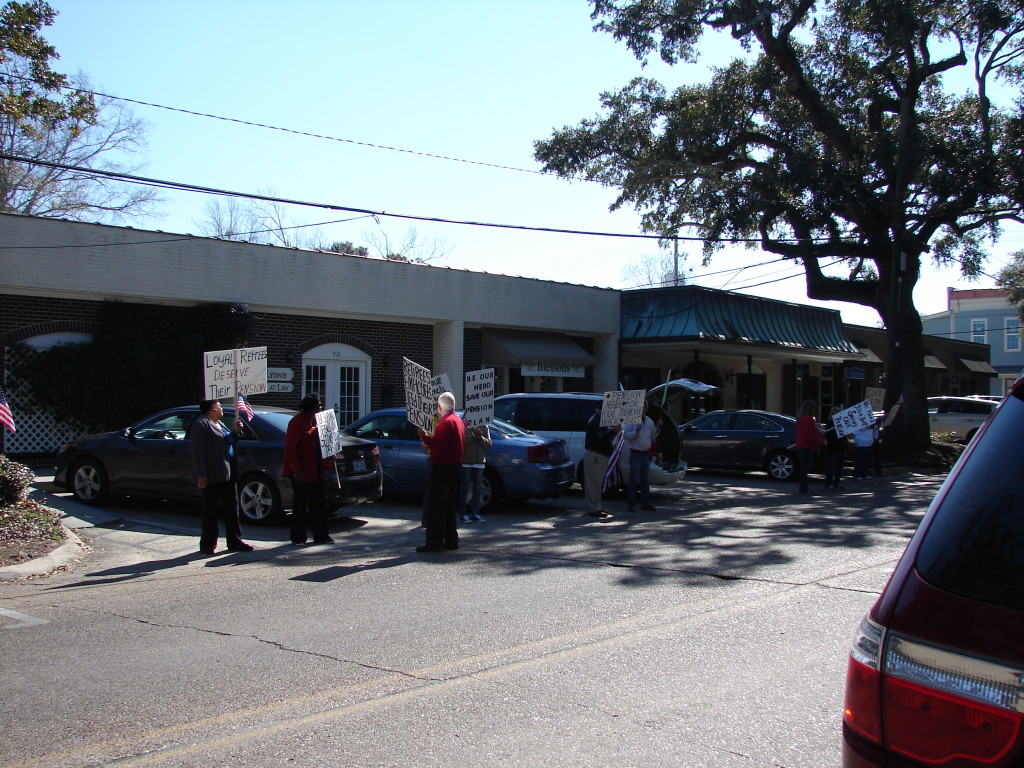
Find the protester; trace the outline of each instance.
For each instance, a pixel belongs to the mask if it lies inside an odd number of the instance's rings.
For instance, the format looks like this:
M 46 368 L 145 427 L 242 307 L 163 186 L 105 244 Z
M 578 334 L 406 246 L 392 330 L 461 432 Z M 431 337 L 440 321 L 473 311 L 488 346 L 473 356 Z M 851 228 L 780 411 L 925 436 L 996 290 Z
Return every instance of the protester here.
M 464 456 L 462 464 L 461 485 L 458 495 L 460 521 L 465 522 L 486 522 L 479 513 L 483 487 L 483 477 L 487 450 L 493 445 L 488 426 L 484 424 L 465 429 L 464 438 Z M 469 508 L 467 513 L 467 503 Z
M 419 435 L 430 455 L 429 504 L 426 522 L 426 540 L 424 545 L 416 547 L 416 552 L 432 552 L 444 549 L 457 550 L 459 545 L 456 513 L 459 476 L 464 456 L 465 429 L 462 420 L 454 413 L 455 399 L 451 392 L 443 392 L 438 399 L 439 420 L 432 436 L 420 428 Z
M 204 506 L 199 547 L 201 554 L 215 555 L 219 532 L 219 523 L 223 522 L 228 552 L 237 552 L 253 551 L 253 547 L 242 540 L 237 502 L 237 458 L 235 454 L 235 438 L 221 422 L 224 412 L 219 400 L 203 400 L 199 406 L 202 415 L 193 423 L 190 432 L 190 445 L 194 474 L 197 486 L 202 492 Z
M 324 472 L 316 415 L 322 408 L 319 396 L 315 393 L 309 393 L 300 401 L 300 412 L 291 418 L 286 431 L 282 475 L 291 479 L 293 496 L 290 531 L 291 544 L 302 545 L 307 542 L 307 520 L 315 543 L 321 544 L 334 543 L 329 534 L 323 478 Z
M 854 459 L 853 480 L 860 480 L 870 479 L 872 475 L 868 474 L 868 467 L 871 456 L 872 447 L 875 440 L 876 426 L 872 424 L 855 431 L 853 435 L 854 441 Z
M 609 460 L 613 452 L 613 438 L 619 427 L 601 426 L 602 404 L 598 402 L 596 410 L 587 423 L 585 436 L 583 464 L 583 486 L 587 514 L 601 518 L 607 518 L 611 514 L 602 507 L 602 489 Z
M 841 475 L 849 440 L 848 435 L 838 436 L 834 423 L 834 419 L 830 419 L 831 423 L 826 430 L 826 446 L 825 451 L 826 465 L 825 490 L 839 491 L 846 490 L 840 484 Z M 840 407 L 836 406 L 831 409 L 830 418 L 842 411 Z
M 631 513 L 635 512 L 635 499 L 639 488 L 641 502 L 641 509 L 645 511 L 654 511 L 650 496 L 649 471 L 651 460 L 650 450 L 656 439 L 658 427 L 647 415 L 648 403 L 644 401 L 640 424 L 626 424 L 622 429 L 625 446 L 629 451 L 629 478 L 627 488 L 627 510 Z
M 814 415 L 816 411 L 816 400 L 809 399 L 804 401 L 799 413 L 796 428 L 796 447 L 798 455 L 799 493 L 804 494 L 810 493 L 808 485 L 808 474 L 813 456 L 821 450 L 824 444 L 820 426 Z

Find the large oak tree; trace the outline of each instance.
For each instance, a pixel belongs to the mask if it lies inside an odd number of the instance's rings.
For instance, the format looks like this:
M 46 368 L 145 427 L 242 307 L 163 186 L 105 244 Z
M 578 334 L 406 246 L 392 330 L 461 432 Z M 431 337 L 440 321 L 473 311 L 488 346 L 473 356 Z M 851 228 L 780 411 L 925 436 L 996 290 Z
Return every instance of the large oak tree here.
M 916 445 L 928 444 L 921 321 L 911 294 L 927 261 L 960 264 L 965 276 L 979 273 L 987 245 L 999 237 L 1001 221 L 1023 219 L 1022 106 L 1018 100 L 1024 51 L 1024 5 L 1003 0 L 593 0 L 595 28 L 615 35 L 642 61 L 654 53 L 670 64 L 699 61 L 713 35 L 731 34 L 748 54 L 712 70 L 708 82 L 669 90 L 651 79 L 635 79 L 620 91 L 602 94 L 603 113 L 536 143 L 536 156 L 548 170 L 567 177 L 585 176 L 621 190 L 614 207 L 630 204 L 642 212 L 645 228 L 671 238 L 693 221 L 705 244 L 705 257 L 731 242 L 752 241 L 756 247 L 803 263 L 809 298 L 852 302 L 877 309 L 890 334 L 886 405 L 905 396 L 893 436 Z

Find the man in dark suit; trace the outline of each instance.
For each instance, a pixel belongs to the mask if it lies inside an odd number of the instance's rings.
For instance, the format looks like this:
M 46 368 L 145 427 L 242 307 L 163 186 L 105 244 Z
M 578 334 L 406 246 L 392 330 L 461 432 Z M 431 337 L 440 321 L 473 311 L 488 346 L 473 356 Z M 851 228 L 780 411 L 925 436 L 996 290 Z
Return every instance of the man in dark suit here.
M 190 431 L 190 444 L 197 487 L 202 490 L 204 505 L 200 541 L 200 552 L 207 555 L 215 554 L 219 531 L 219 522 L 223 520 L 228 552 L 252 551 L 253 547 L 242 540 L 238 513 L 236 485 L 237 464 L 234 451 L 235 441 L 231 433 L 220 421 L 223 416 L 223 409 L 219 400 L 204 400 L 200 404 L 201 415 L 194 423 Z

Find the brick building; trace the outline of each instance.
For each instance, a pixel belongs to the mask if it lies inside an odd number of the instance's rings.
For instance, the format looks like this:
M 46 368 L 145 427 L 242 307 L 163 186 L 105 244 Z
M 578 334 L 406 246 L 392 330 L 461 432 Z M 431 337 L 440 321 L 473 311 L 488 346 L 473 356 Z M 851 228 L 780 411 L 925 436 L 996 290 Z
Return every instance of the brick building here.
M 500 392 L 527 389 L 612 389 L 617 386 L 619 299 L 618 291 L 424 265 L 52 219 L 0 213 L 0 377 L 16 415 L 19 432 L 0 437 L 0 448 L 10 453 L 50 452 L 71 436 L 47 414 L 32 412 L 14 398 L 6 364 L 12 344 L 39 347 L 89 341 L 105 300 L 150 306 L 168 314 L 200 304 L 234 304 L 251 315 L 253 331 L 246 345 L 268 347 L 272 392 L 252 398 L 257 403 L 295 407 L 304 391 L 319 391 L 344 425 L 372 409 L 403 403 L 402 358 L 407 357 L 437 373 L 446 372 L 460 401 L 464 372 L 494 366 Z

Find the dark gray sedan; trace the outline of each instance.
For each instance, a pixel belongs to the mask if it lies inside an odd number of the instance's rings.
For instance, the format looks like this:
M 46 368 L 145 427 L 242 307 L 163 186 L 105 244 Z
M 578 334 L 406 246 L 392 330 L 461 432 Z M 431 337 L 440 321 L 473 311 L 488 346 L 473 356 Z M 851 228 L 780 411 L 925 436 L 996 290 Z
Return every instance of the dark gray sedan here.
M 198 406 L 184 406 L 159 412 L 119 431 L 83 437 L 63 447 L 58 456 L 54 484 L 70 490 L 78 501 L 95 505 L 111 494 L 200 501 L 201 495 L 192 473 L 189 431 L 199 413 Z M 296 411 L 253 405 L 254 419 L 244 423 L 238 443 L 240 513 L 244 522 L 261 523 L 279 522 L 292 500 L 291 482 L 281 476 L 284 440 L 288 422 Z M 344 436 L 342 453 L 326 461 L 324 485 L 329 509 L 378 499 L 383 489 L 378 447 L 371 441 Z M 225 406 L 225 423 L 233 421 L 234 409 Z
M 782 481 L 792 479 L 796 471 L 797 458 L 794 450 L 790 448 L 796 441 L 796 419 L 786 415 L 756 410 L 721 410 L 708 413 L 680 426 L 680 458 L 691 466 L 730 469 L 752 470 L 763 469 L 771 478 Z
M 540 437 L 496 418 L 489 426 L 493 444 L 486 454 L 481 509 L 491 509 L 505 499 L 520 499 L 554 497 L 568 490 L 574 482 L 573 464 L 564 440 Z M 344 430 L 351 435 L 371 439 L 379 445 L 384 476 L 384 490 L 386 494 L 405 495 L 421 495 L 427 490 L 429 458 L 421 443 L 416 428 L 406 419 L 406 411 L 400 407 L 375 411 L 357 421 Z

